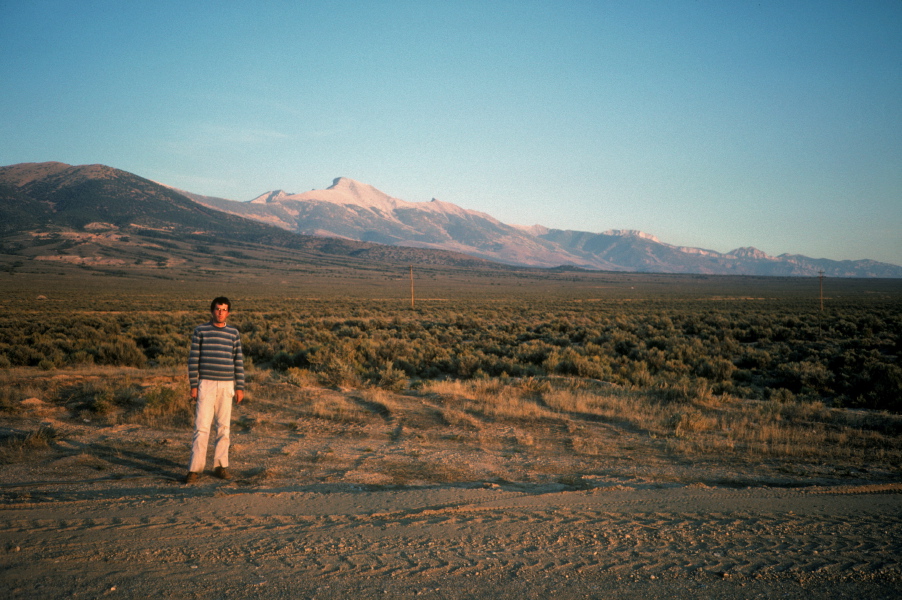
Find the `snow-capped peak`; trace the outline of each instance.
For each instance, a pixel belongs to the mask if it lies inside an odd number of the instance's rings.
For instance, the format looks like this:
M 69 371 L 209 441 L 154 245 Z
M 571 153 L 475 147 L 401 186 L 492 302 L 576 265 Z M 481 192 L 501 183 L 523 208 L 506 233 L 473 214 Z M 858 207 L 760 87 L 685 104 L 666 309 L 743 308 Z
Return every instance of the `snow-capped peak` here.
M 604 232 L 604 235 L 623 237 L 635 237 L 652 241 L 657 243 L 661 243 L 656 236 L 638 230 L 624 229 L 612 229 Z
M 263 194 L 251 200 L 251 203 L 258 204 L 276 203 L 291 197 L 293 195 L 287 193 L 282 190 L 275 190 Z
M 389 212 L 405 202 L 387 195 L 374 187 L 345 177 L 340 177 L 333 180 L 333 185 L 324 190 L 315 190 L 299 194 L 293 195 L 288 199 L 302 201 L 308 200 L 327 201 L 337 204 L 350 205 L 366 208 L 376 208 Z
M 519 230 L 534 236 L 539 236 L 548 234 L 550 230 L 546 227 L 542 225 L 537 224 L 528 226 L 524 225 L 519 225 L 515 224 L 511 226 Z
M 727 255 L 739 258 L 754 259 L 769 259 L 773 261 L 774 257 L 768 255 L 764 252 L 754 247 L 744 247 L 733 250 Z
M 253 200 L 256 204 L 274 203 L 286 201 L 309 202 L 324 202 L 379 211 L 384 217 L 392 215 L 399 209 L 410 209 L 430 211 L 434 213 L 476 216 L 497 222 L 494 218 L 487 214 L 462 208 L 456 205 L 433 198 L 428 202 L 411 202 L 392 197 L 372 186 L 346 177 L 338 177 L 333 180 L 333 184 L 328 189 L 314 190 L 298 194 L 287 194 L 280 190 L 266 193 Z

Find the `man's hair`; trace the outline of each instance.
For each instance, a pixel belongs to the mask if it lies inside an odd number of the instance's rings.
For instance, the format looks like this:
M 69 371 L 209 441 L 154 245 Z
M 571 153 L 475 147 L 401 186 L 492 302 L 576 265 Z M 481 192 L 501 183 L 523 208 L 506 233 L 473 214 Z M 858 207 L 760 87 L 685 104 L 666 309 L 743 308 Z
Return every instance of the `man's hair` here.
M 210 306 L 210 311 L 213 312 L 218 305 L 226 305 L 229 310 L 231 309 L 231 304 L 228 298 L 223 296 L 221 296 L 213 299 Z

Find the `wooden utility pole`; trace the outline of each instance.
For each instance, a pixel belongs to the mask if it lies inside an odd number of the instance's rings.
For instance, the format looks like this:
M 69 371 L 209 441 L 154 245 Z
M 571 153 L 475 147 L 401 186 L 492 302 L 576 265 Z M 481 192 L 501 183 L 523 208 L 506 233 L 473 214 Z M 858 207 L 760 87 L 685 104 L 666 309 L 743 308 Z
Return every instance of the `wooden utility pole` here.
M 413 266 L 411 265 L 409 266 L 410 282 L 410 287 L 411 309 L 413 310 L 415 307 L 414 287 L 414 283 Z
M 819 292 L 820 310 L 818 314 L 818 339 L 821 340 L 823 336 L 823 312 L 824 308 L 823 301 L 823 287 L 824 271 L 820 270 L 818 273 L 819 285 Z
M 820 308 L 820 312 L 823 312 L 824 308 L 823 299 L 824 301 L 823 294 L 823 281 L 825 273 L 822 269 L 818 272 L 819 284 L 819 288 Z

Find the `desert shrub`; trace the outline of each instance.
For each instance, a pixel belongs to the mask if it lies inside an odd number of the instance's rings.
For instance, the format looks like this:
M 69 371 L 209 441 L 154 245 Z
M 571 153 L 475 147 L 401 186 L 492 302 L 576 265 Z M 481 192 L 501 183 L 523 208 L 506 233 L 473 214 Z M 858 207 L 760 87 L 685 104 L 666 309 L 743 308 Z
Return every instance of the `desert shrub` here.
M 183 363 L 187 360 L 188 346 L 186 337 L 163 332 L 133 334 L 135 344 L 149 361 L 156 365 L 163 366 L 175 366 Z
M 718 426 L 716 419 L 705 415 L 698 409 L 688 409 L 672 414 L 665 418 L 666 427 L 673 430 L 674 434 L 678 437 L 686 436 L 708 431 L 713 429 Z
M 562 350 L 554 349 L 542 365 L 549 374 L 572 375 L 597 379 L 606 379 L 611 377 L 612 371 L 609 364 L 598 355 L 589 357 L 581 354 L 573 348 L 568 347 Z
M 648 388 L 655 380 L 647 365 L 644 361 L 629 361 L 621 372 L 624 383 L 636 388 Z
M 371 372 L 368 379 L 380 387 L 388 390 L 399 391 L 407 387 L 408 380 L 406 374 L 403 370 L 396 369 L 393 364 L 386 362 L 379 368 Z
M 520 387 L 528 393 L 539 394 L 550 392 L 553 389 L 550 381 L 544 378 L 530 376 L 520 380 Z
M 308 355 L 307 359 L 312 366 L 320 381 L 325 385 L 340 387 L 352 387 L 361 384 L 360 363 L 356 351 L 351 344 L 336 344 L 318 348 Z
M 795 395 L 787 388 L 779 388 L 775 389 L 767 388 L 767 396 L 772 400 L 778 403 L 787 403 L 792 401 L 795 399 Z
M 534 365 L 542 365 L 552 354 L 558 350 L 557 347 L 542 340 L 532 339 L 518 344 L 514 350 L 514 356 L 520 363 Z
M 293 368 L 305 367 L 311 364 L 307 357 L 307 351 L 302 351 L 291 353 L 280 350 L 273 355 L 270 363 L 271 367 L 280 371 L 286 371 Z M 246 359 L 254 360 L 251 356 L 245 356 Z
M 657 373 L 665 369 L 668 363 L 666 354 L 658 347 L 652 347 L 647 350 L 645 357 L 645 361 L 653 373 Z
M 467 378 L 473 376 L 478 369 L 481 361 L 479 357 L 470 351 L 465 351 L 457 356 L 454 361 L 454 370 L 457 375 Z
M 807 391 L 827 392 L 834 376 L 823 363 L 810 360 L 798 362 L 791 362 L 780 365 L 778 371 L 782 386 L 796 393 Z
M 119 366 L 131 366 L 140 367 L 144 365 L 146 361 L 146 357 L 137 345 L 133 339 L 120 336 L 111 341 L 99 344 L 95 352 L 95 360 L 97 364 Z
M 883 409 L 902 412 L 902 368 L 896 365 L 867 361 L 862 367 L 861 371 L 846 379 L 845 384 L 846 392 L 850 400 L 846 403 L 852 406 L 874 409 Z
M 743 348 L 738 354 L 737 366 L 740 368 L 757 369 L 764 369 L 771 365 L 772 359 L 768 352 L 757 348 Z
M 285 376 L 285 380 L 289 383 L 298 387 L 305 387 L 313 385 L 316 381 L 316 377 L 309 370 L 296 367 L 289 367 L 286 371 Z
M 0 438 L 0 463 L 11 463 L 24 460 L 36 451 L 48 449 L 57 437 L 57 431 L 51 426 L 43 425 L 36 430 L 25 432 L 13 431 L 3 434 Z
M 697 402 L 705 403 L 710 402 L 713 398 L 713 393 L 711 388 L 707 381 L 703 379 L 690 379 L 685 377 L 673 382 L 659 382 L 655 390 L 657 395 L 663 402 L 668 403 L 685 404 Z
M 69 410 L 85 419 L 94 420 L 109 424 L 116 424 L 126 414 L 140 408 L 142 401 L 138 386 L 126 380 L 116 380 L 99 379 L 82 382 L 61 392 L 61 399 Z
M 186 387 L 177 388 L 161 386 L 154 386 L 145 391 L 140 398 L 143 402 L 143 406 L 138 406 L 128 417 L 129 421 L 157 427 L 164 426 L 191 426 L 193 419 L 193 408 L 188 391 Z
M 702 359 L 695 368 L 695 371 L 698 376 L 716 382 L 730 381 L 736 368 L 731 361 L 724 358 L 717 357 Z
M 69 356 L 67 360 L 68 364 L 73 365 L 90 365 L 94 364 L 94 356 L 88 352 L 84 350 L 78 350 Z
M 7 413 L 13 413 L 19 411 L 19 402 L 26 397 L 18 386 L 0 385 L 0 411 Z
M 592 414 L 596 412 L 596 408 L 595 403 L 597 399 L 595 395 L 583 390 L 552 389 L 545 392 L 541 395 L 542 402 L 549 408 L 557 412 L 566 413 Z

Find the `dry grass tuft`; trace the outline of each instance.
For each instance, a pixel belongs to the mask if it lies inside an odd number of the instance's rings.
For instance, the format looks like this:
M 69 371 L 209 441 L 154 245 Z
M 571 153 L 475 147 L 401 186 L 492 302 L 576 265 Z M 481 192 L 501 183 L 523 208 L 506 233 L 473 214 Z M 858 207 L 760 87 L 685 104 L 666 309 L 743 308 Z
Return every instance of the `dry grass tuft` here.
M 316 386 L 318 384 L 318 380 L 316 376 L 308 370 L 295 367 L 290 367 L 285 374 L 285 379 L 287 382 L 300 388 L 304 388 Z M 270 371 L 265 371 L 266 373 L 270 373 Z
M 306 403 L 300 407 L 302 413 L 311 417 L 344 423 L 365 422 L 372 415 L 372 411 L 345 395 L 331 390 L 322 390 L 317 393 L 310 395 Z
M 423 387 L 424 392 L 437 395 L 443 399 L 444 404 L 452 406 L 452 410 L 445 410 L 445 417 L 448 422 L 454 422 L 459 420 L 453 411 L 464 412 L 483 418 L 499 420 L 531 420 L 556 418 L 554 414 L 537 401 L 533 392 L 516 384 L 504 382 L 498 379 L 477 379 L 479 380 L 427 382 Z
M 57 432 L 53 427 L 42 425 L 36 430 L 25 432 L 13 431 L 0 438 L 0 463 L 20 462 L 28 458 L 35 452 L 49 449 L 57 437 Z
M 191 426 L 194 415 L 193 406 L 191 402 L 187 385 L 182 385 L 172 387 L 162 386 L 152 386 L 143 393 L 144 406 L 134 412 L 127 421 L 153 427 L 168 427 Z
M 386 481 L 394 485 L 416 485 L 439 483 L 457 483 L 467 481 L 473 477 L 471 471 L 464 466 L 426 460 L 420 460 L 415 457 L 407 460 L 397 458 L 380 462 L 378 466 L 379 471 Z

